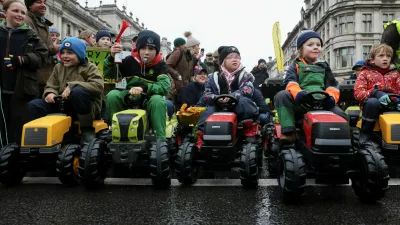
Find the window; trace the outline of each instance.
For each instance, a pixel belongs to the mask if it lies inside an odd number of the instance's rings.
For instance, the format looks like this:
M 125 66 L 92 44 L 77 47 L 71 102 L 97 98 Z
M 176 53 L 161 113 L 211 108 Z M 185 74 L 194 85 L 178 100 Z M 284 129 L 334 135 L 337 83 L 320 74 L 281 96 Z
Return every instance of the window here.
M 394 14 L 383 14 L 383 23 L 386 24 L 386 23 L 391 21 L 394 20 Z
M 325 42 L 325 27 L 322 27 L 320 33 L 322 41 Z
M 326 38 L 329 39 L 330 37 L 330 25 L 329 21 L 326 25 Z
M 67 27 L 67 36 L 72 36 L 71 33 L 71 25 L 68 24 Z
M 81 32 L 81 30 L 78 30 L 78 34 L 82 33 Z
M 340 34 L 353 33 L 354 31 L 354 15 L 343 15 L 339 16 L 334 19 L 335 23 L 335 32 L 340 35 Z
M 372 14 L 363 14 L 363 18 L 364 32 L 372 32 Z
M 340 48 L 335 50 L 336 60 L 336 68 L 347 68 L 351 67 L 354 63 L 354 47 L 343 47 L 345 48 Z
M 315 24 L 319 23 L 318 22 L 318 12 L 315 12 L 314 16 Z
M 318 20 L 319 18 L 320 20 L 323 16 L 322 15 L 322 9 L 320 5 L 318 12 L 319 16 Z
M 371 45 L 363 45 L 363 59 L 365 60 L 369 59 L 370 52 L 372 47 Z
M 330 66 L 330 52 L 329 50 L 326 54 L 326 61 Z

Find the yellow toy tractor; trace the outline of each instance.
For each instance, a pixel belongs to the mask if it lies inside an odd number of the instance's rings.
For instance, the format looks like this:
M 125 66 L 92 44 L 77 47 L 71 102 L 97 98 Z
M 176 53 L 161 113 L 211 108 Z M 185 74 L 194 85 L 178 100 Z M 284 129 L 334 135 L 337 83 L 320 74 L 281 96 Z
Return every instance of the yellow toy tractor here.
M 50 114 L 46 116 L 27 123 L 23 126 L 21 145 L 15 144 L 8 144 L 0 150 L 0 182 L 6 185 L 13 185 L 21 182 L 27 171 L 44 169 L 47 171 L 53 171 L 55 167 L 59 178 L 62 183 L 68 186 L 74 186 L 78 181 L 77 176 L 79 164 L 79 158 L 81 154 L 81 147 L 79 144 L 80 139 L 79 137 L 80 133 L 79 122 L 73 122 L 72 118 L 64 113 L 64 101 L 61 96 L 55 96 L 55 102 L 59 105 L 61 113 L 55 114 Z M 108 130 L 108 125 L 101 120 L 96 120 L 92 123 L 98 137 Z M 95 139 L 93 142 L 95 146 L 102 146 L 106 149 L 101 139 Z M 93 143 L 92 146 L 84 146 L 86 153 L 89 148 L 93 148 Z

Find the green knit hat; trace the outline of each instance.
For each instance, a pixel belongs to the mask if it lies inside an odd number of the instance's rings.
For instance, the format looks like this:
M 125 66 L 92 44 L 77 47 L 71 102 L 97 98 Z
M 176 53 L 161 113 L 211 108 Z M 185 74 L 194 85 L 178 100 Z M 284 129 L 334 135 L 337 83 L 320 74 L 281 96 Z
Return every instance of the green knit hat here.
M 175 49 L 177 47 L 179 47 L 186 44 L 186 43 L 185 39 L 181 38 L 176 38 L 174 41 L 174 45 Z
M 25 0 L 25 3 L 26 7 L 30 7 L 36 0 Z

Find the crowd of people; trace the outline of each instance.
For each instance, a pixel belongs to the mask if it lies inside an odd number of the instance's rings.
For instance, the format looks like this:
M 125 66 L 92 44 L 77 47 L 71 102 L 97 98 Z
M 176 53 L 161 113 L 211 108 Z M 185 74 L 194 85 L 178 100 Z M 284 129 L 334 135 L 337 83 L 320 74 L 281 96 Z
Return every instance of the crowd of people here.
M 160 52 L 160 36 L 154 31 L 144 30 L 132 39 L 133 48 L 130 56 L 123 59 L 121 64 L 115 62 L 116 55 L 125 49 L 120 43 L 113 43 L 112 33 L 107 30 L 101 30 L 96 33 L 86 30 L 81 32 L 78 37 L 68 37 L 61 41 L 59 29 L 52 27 L 52 23 L 45 18 L 46 8 L 46 0 L 0 0 L 1 9 L 0 20 L 0 57 L 3 67 L 0 73 L 1 146 L 11 143 L 20 143 L 23 123 L 60 111 L 56 104 L 58 95 L 67 100 L 66 113 L 79 122 L 83 133 L 81 140 L 82 144 L 93 139 L 95 135 L 92 125 L 94 119 L 100 118 L 108 123 L 112 123 L 112 114 L 131 107 L 129 102 L 137 100 L 148 112 L 150 121 L 158 139 L 165 140 L 166 122 L 182 104 L 208 107 L 201 115 L 197 128 L 197 147 L 201 148 L 205 119 L 218 109 L 215 104 L 216 97 L 222 94 L 228 94 L 237 98 L 238 102 L 235 112 L 240 120 L 254 118 L 262 124 L 267 123 L 270 110 L 263 97 L 261 88 L 268 77 L 267 62 L 261 58 L 251 72 L 247 71 L 242 62 L 242 57 L 238 48 L 234 46 L 222 46 L 213 52 L 205 53 L 205 61 L 200 61 L 205 52 L 199 48 L 201 44 L 189 31 L 184 33 L 184 38 L 179 37 L 174 40 L 174 50 L 164 58 Z M 274 101 L 281 123 L 283 136 L 280 141 L 293 142 L 295 138 L 295 120 L 302 114 L 299 105 L 310 91 L 321 90 L 326 91 L 330 97 L 325 100 L 324 108 L 348 120 L 347 115 L 336 105 L 340 95 L 337 81 L 328 64 L 320 59 L 323 42 L 319 34 L 311 30 L 304 30 L 299 35 L 297 41 L 298 56 L 294 64 L 289 67 L 284 82 L 286 89 L 276 94 Z M 397 58 L 399 43 L 389 38 L 396 36 L 392 30 L 396 23 L 391 23 L 384 29 L 393 33 L 384 35 L 386 42 L 373 47 L 368 60 L 357 62 L 353 68 L 354 74 L 349 78 L 357 80 L 354 93 L 363 108 L 363 120 L 361 132 L 367 139 L 372 130 L 376 120 L 390 100 L 387 93 L 400 93 L 400 75 L 395 64 L 391 64 Z M 109 49 L 111 54 L 105 59 L 103 73 L 86 58 L 87 47 Z M 127 86 L 117 89 L 105 90 L 104 78 L 127 79 Z M 227 102 L 229 98 L 222 98 L 221 102 Z

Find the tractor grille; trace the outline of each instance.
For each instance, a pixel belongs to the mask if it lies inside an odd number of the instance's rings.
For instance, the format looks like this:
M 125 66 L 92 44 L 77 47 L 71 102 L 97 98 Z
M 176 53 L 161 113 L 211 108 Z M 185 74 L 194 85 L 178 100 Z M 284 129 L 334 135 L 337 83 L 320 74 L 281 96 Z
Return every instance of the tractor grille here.
M 138 115 L 136 114 L 118 114 L 117 117 L 119 125 L 120 131 L 120 141 L 129 141 L 128 138 L 128 133 L 130 124 L 132 120 L 133 119 Z
M 395 125 L 391 125 L 391 140 L 394 141 L 400 141 L 400 124 L 393 124 Z
M 47 128 L 26 128 L 25 132 L 24 143 L 26 145 L 46 145 L 47 139 Z

